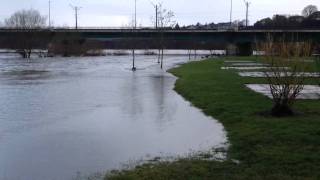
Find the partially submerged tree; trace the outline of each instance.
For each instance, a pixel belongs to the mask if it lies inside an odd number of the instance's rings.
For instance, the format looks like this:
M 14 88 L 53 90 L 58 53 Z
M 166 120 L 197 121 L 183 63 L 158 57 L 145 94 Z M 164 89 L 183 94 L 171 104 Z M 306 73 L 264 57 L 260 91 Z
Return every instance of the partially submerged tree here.
M 61 33 L 60 35 L 56 35 L 51 41 L 48 47 L 48 55 L 50 56 L 59 55 L 64 57 L 77 56 L 97 56 L 104 55 L 103 48 L 103 43 L 100 42 L 96 40 L 89 40 L 82 37 L 78 35 L 72 35 L 65 33 Z
M 307 17 L 308 17 L 312 14 L 318 11 L 318 10 L 317 6 L 313 5 L 309 5 L 305 7 L 302 12 L 302 16 Z
M 164 31 L 167 29 L 172 29 L 176 23 L 173 19 L 175 15 L 174 14 L 171 10 L 163 9 L 162 5 L 160 4 L 158 11 L 158 18 L 157 22 L 159 23 L 158 28 L 158 32 L 160 33 L 159 48 L 158 62 L 160 61 L 161 70 L 163 67 L 164 49 L 166 48 L 165 45 L 166 43 L 164 39 Z
M 30 58 L 32 51 L 32 49 L 37 47 L 39 44 L 41 40 L 35 35 L 35 31 L 40 29 L 46 26 L 46 17 L 41 15 L 38 10 L 31 9 L 29 10 L 22 10 L 15 12 L 12 16 L 5 20 L 5 25 L 7 28 L 11 28 L 19 30 L 19 34 L 18 32 L 16 37 L 12 39 L 16 39 L 11 42 L 12 44 L 12 48 L 14 48 L 25 58 Z
M 268 42 L 262 45 L 262 49 L 265 53 L 265 62 L 271 66 L 265 71 L 266 78 L 269 84 L 271 93 L 273 98 L 274 105 L 271 112 L 272 116 L 289 116 L 294 114 L 292 107 L 298 95 L 300 94 L 304 87 L 304 82 L 306 78 L 307 63 L 305 62 L 305 58 L 311 56 L 311 43 L 307 42 L 288 42 L 284 40 L 279 41 L 275 42 L 270 36 Z

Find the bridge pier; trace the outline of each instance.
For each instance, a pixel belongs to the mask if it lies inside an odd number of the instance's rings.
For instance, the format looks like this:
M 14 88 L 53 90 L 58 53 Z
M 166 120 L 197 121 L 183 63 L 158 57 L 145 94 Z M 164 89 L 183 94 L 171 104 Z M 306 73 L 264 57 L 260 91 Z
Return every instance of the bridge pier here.
M 253 47 L 252 43 L 248 42 L 243 42 L 245 43 L 237 43 L 237 55 L 240 56 L 251 56 L 253 53 Z
M 248 42 L 244 42 L 246 43 L 241 43 L 231 44 L 227 45 L 226 50 L 227 57 L 228 56 L 251 56 L 253 53 L 253 47 L 252 43 Z

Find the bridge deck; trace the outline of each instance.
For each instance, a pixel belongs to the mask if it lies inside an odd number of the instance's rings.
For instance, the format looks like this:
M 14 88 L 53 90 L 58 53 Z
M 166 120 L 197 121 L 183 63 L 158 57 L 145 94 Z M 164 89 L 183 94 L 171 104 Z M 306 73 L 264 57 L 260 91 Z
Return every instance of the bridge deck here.
M 316 30 L 315 29 L 309 30 L 238 30 L 234 29 L 226 30 L 209 30 L 211 29 L 205 30 L 207 29 L 200 30 L 194 29 L 196 30 L 182 29 L 151 29 L 126 29 L 128 28 L 122 29 L 103 29 L 87 28 L 73 29 L 65 28 L 67 29 L 61 28 L 57 28 L 33 29 L 27 29 L 29 30 L 23 29 L 1 28 L 0 29 L 0 33 L 3 32 L 28 32 L 32 31 L 41 32 L 92 32 L 113 33 L 130 32 L 153 33 L 159 32 L 159 31 L 167 33 L 202 33 L 226 33 L 230 32 L 235 33 L 320 33 L 320 29 Z

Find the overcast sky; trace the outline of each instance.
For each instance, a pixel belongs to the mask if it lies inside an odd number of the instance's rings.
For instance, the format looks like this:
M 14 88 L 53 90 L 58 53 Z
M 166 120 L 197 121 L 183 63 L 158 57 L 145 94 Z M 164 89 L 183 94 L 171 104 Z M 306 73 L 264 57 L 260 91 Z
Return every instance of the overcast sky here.
M 74 13 L 69 4 L 71 4 L 83 7 L 79 13 L 79 26 L 93 26 L 97 27 L 104 26 L 123 26 L 129 24 L 130 20 L 134 12 L 134 0 L 51 0 L 52 18 L 55 26 L 61 26 L 65 25 L 72 26 L 74 25 Z M 194 24 L 198 22 L 203 23 L 201 24 L 212 22 L 229 22 L 230 0 L 153 0 L 153 2 L 162 2 L 164 8 L 172 10 L 175 14 L 175 19 L 180 25 Z M 320 8 L 320 0 L 249 0 L 251 3 L 250 10 L 250 22 L 252 23 L 259 19 L 266 17 L 272 17 L 273 14 L 301 14 L 301 10 L 306 6 L 310 4 L 316 5 Z M 0 9 L 0 21 L 2 21 L 16 11 L 22 9 L 29 9 L 31 8 L 39 10 L 44 15 L 48 15 L 48 0 L 0 0 L 1 4 Z M 142 24 L 144 26 L 151 26 L 151 17 L 154 13 L 154 10 L 150 2 L 151 0 L 137 0 L 138 20 L 138 24 Z M 245 5 L 243 0 L 233 0 L 233 19 L 245 19 Z

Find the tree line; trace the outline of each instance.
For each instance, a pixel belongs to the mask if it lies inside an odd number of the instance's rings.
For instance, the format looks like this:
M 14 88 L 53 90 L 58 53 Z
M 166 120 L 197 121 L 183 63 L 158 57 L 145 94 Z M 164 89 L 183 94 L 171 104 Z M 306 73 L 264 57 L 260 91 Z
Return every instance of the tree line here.
M 265 18 L 258 21 L 254 24 L 253 28 L 256 29 L 315 29 L 320 28 L 320 10 L 319 12 L 317 6 L 313 5 L 309 5 L 303 9 L 301 15 L 275 15 L 271 18 Z
M 204 30 L 235 29 L 320 29 L 320 12 L 317 7 L 318 6 L 312 5 L 307 5 L 302 11 L 300 15 L 281 15 L 277 14 L 270 18 L 270 17 L 262 19 L 256 22 L 251 26 L 246 26 L 246 20 L 236 20 L 232 22 L 208 23 L 202 24 L 199 22 L 193 25 L 181 26 L 177 23 L 174 29 L 193 29 Z
M 32 9 L 27 10 L 21 10 L 16 12 L 4 21 L 4 26 L 7 28 L 11 28 L 19 31 L 15 33 L 15 36 L 9 35 L 5 36 L 1 38 L 1 44 L 5 44 L 6 46 L 16 50 L 23 58 L 30 58 L 32 53 L 37 49 L 37 51 L 42 50 L 47 50 L 47 56 L 61 55 L 62 56 L 76 56 L 95 55 L 99 55 L 103 54 L 102 50 L 103 44 L 99 42 L 86 39 L 78 36 L 65 34 L 58 35 L 52 38 L 48 38 L 46 34 L 43 34 L 41 30 L 46 28 L 46 24 L 47 20 L 46 16 L 41 15 L 39 11 Z

